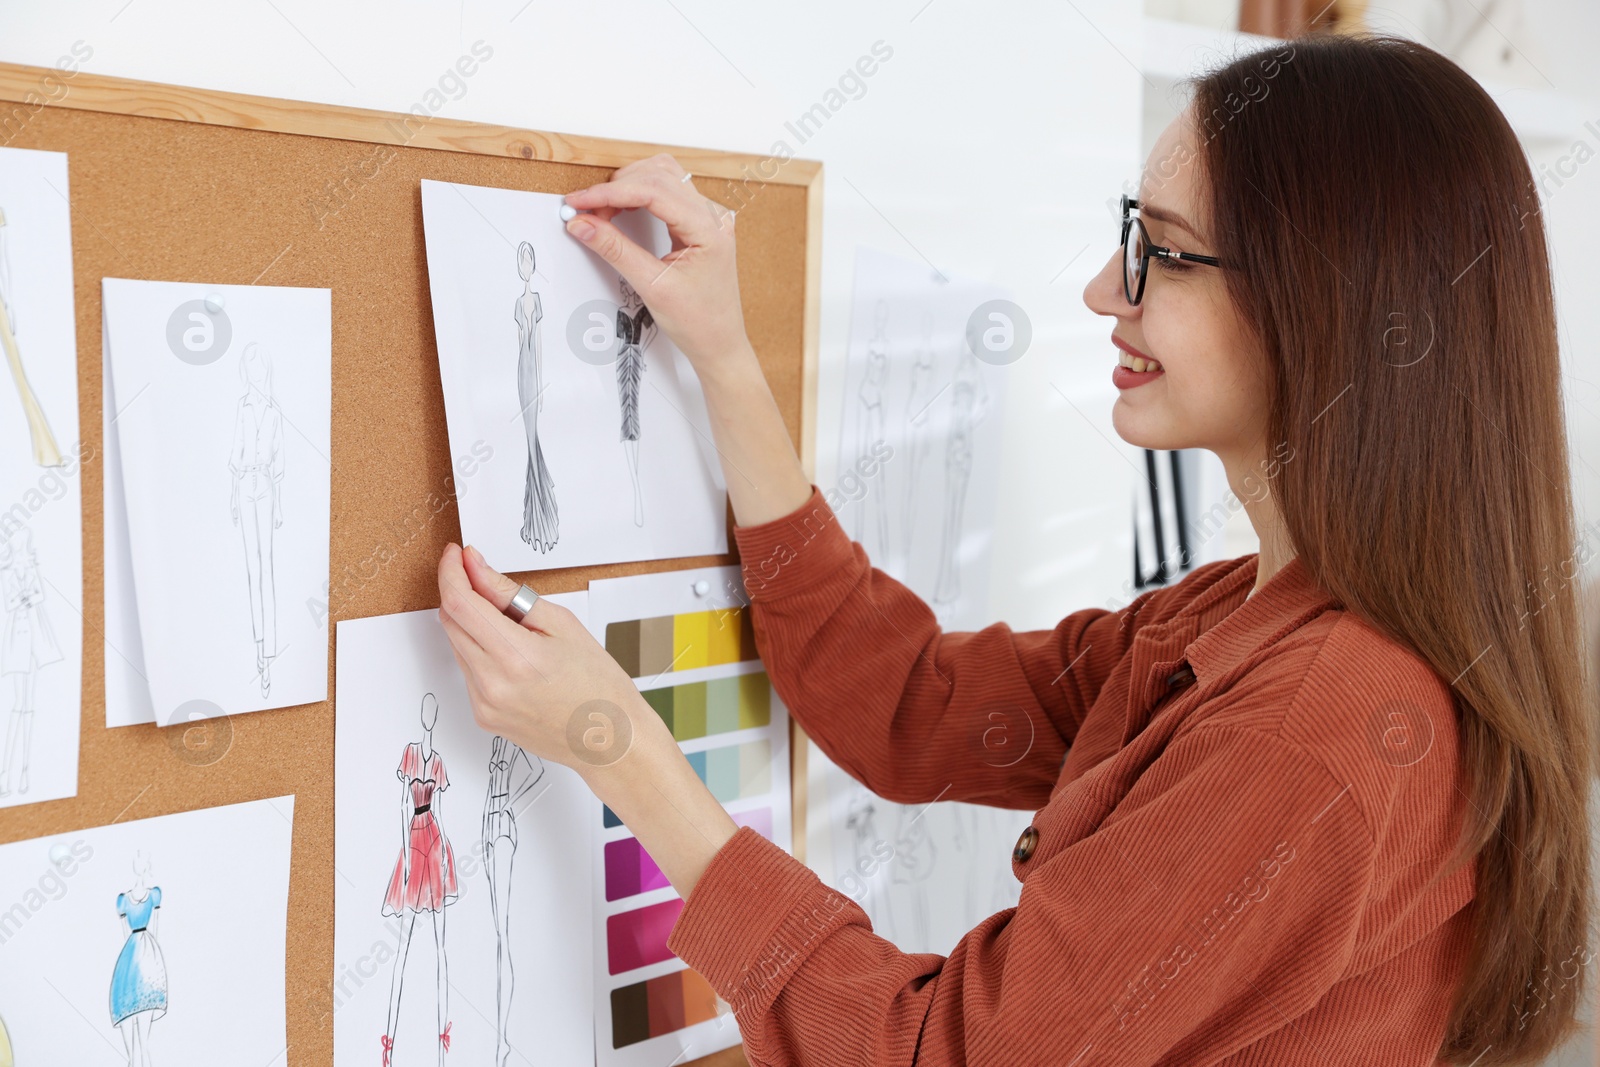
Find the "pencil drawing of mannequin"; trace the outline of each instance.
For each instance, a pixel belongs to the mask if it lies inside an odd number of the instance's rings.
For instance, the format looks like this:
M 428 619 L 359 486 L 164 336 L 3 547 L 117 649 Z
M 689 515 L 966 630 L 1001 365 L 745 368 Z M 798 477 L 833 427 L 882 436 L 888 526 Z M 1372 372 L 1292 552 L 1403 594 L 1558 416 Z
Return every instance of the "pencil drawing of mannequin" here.
M 162 889 L 150 884 L 151 859 L 142 850 L 134 855 L 134 884 L 116 898 L 116 911 L 123 921 L 125 940 L 114 965 L 109 994 L 110 1018 L 122 1035 L 129 1067 L 151 1067 L 149 1041 L 153 1022 L 164 1016 L 168 1007 L 168 976 L 164 958 L 157 939 L 158 922 L 162 905 Z
M 965 496 L 973 461 L 973 435 L 987 409 L 987 396 L 978 364 L 971 352 L 964 350 L 959 360 L 951 388 L 951 409 L 946 448 L 946 474 L 945 511 L 939 573 L 933 599 L 937 604 L 950 604 L 960 597 L 959 561 Z
M 17 316 L 11 283 L 5 211 L 0 208 L 0 345 L 3 349 L 19 394 L 31 437 L 34 462 L 41 466 L 61 466 L 64 462 L 40 405 L 25 374 L 17 338 Z
M 442 1067 L 450 1042 L 447 961 L 445 947 L 445 908 L 460 895 L 453 850 L 443 830 L 438 803 L 450 784 L 443 759 L 433 745 L 432 731 L 438 717 L 438 703 L 433 693 L 426 693 L 421 702 L 422 740 L 406 745 L 396 772 L 401 784 L 401 846 L 382 906 L 382 915 L 400 917 L 401 925 L 392 977 L 387 1026 L 381 1038 L 383 1067 L 389 1067 L 400 1015 L 406 961 L 418 918 L 426 915 L 432 926 L 436 955 L 436 1011 L 438 1039 L 438 1064 Z
M 882 870 L 888 843 L 878 833 L 876 822 L 876 805 L 874 795 L 864 787 L 857 786 L 853 791 L 847 806 L 846 828 L 851 831 L 852 853 L 855 873 L 865 882 L 863 895 L 858 902 L 869 917 L 875 930 L 883 937 L 894 941 L 893 916 L 886 897 L 887 874 Z
M 28 788 L 28 764 L 34 720 L 34 694 L 38 668 L 64 659 L 54 634 L 44 605 L 45 587 L 38 569 L 30 527 L 22 524 L 0 542 L 0 587 L 7 613 L 3 642 L 0 646 L 0 672 L 12 680 L 12 705 L 7 724 L 3 762 L 0 766 L 0 796 L 9 795 L 13 788 L 24 794 Z
M 270 362 L 261 347 L 254 341 L 244 347 L 239 364 L 244 391 L 237 404 L 233 443 L 228 466 L 232 474 L 231 515 L 241 532 L 259 682 L 263 698 L 270 693 L 270 663 L 277 654 L 275 582 L 273 556 L 274 531 L 282 524 L 280 484 L 285 473 L 281 413 L 272 395 Z
M 558 541 L 558 511 L 553 492 L 554 482 L 546 465 L 538 435 L 538 417 L 543 408 L 543 373 L 541 328 L 542 306 L 540 294 L 532 289 L 532 279 L 535 272 L 535 253 L 531 244 L 525 241 L 517 246 L 518 270 L 524 286 L 513 307 L 518 336 L 517 385 L 528 455 L 525 478 L 523 522 L 520 534 L 523 541 L 543 552 L 551 550 Z
M 915 808 L 897 804 L 892 883 L 900 888 L 899 898 L 908 904 L 904 917 L 910 928 L 910 941 L 904 943 L 912 951 L 932 951 L 929 903 L 927 882 L 934 870 L 937 848 L 929 832 L 926 805 Z
M 888 358 L 889 340 L 887 332 L 888 303 L 880 299 L 875 305 L 873 334 L 867 344 L 867 367 L 857 394 L 858 409 L 856 423 L 855 460 L 872 453 L 876 444 L 885 440 L 884 392 L 889 370 Z M 867 548 L 868 552 L 881 558 L 887 558 L 889 545 L 887 512 L 882 492 L 869 490 L 860 501 L 856 538 Z
M 650 312 L 636 292 L 626 280 L 620 280 L 622 300 L 617 317 L 618 356 L 615 364 L 621 416 L 621 436 L 631 473 L 634 496 L 634 524 L 642 527 L 644 519 L 639 464 L 640 417 L 639 402 L 641 379 L 644 368 L 644 350 L 655 336 L 656 326 Z
M 512 1052 L 508 1031 L 514 982 L 514 968 L 510 953 L 510 890 L 513 861 L 517 846 L 517 814 L 525 797 L 543 777 L 546 766 L 536 757 L 529 757 L 521 747 L 496 735 L 491 742 L 488 785 L 482 822 L 482 835 L 486 875 L 489 881 L 491 910 L 496 932 L 497 1028 L 495 1067 L 505 1067 Z
M 905 437 L 907 441 L 901 541 L 908 567 L 911 556 L 915 529 L 915 511 L 918 494 L 918 481 L 929 446 L 929 413 L 940 389 L 934 379 L 935 359 L 933 344 L 933 316 L 931 312 L 923 314 L 922 337 L 911 366 L 906 415 Z

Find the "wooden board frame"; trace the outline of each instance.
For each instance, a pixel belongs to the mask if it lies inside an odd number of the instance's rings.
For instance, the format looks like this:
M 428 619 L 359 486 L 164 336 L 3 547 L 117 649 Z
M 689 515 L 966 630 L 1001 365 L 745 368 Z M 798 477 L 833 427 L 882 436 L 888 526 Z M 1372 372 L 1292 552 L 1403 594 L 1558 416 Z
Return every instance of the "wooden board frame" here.
M 341 542 L 341 527 L 391 488 L 382 466 L 369 470 L 366 438 L 340 432 L 356 405 L 341 397 L 341 375 L 362 362 L 342 335 L 340 278 L 294 277 L 274 260 L 256 279 L 205 275 L 205 260 L 226 261 L 214 248 L 191 259 L 180 241 L 142 257 L 138 234 L 111 256 L 118 220 L 140 220 L 142 208 L 121 195 L 173 147 L 221 153 L 221 163 L 260 153 L 351 160 L 351 142 L 445 179 L 495 185 L 507 172 L 556 192 L 602 180 L 605 171 L 664 151 L 676 156 L 704 194 L 740 212 L 740 273 L 748 326 L 807 472 L 814 482 L 821 255 L 822 165 L 817 162 L 554 133 L 452 119 L 291 101 L 137 81 L 83 72 L 0 63 L 0 145 L 69 152 L 77 319 L 84 561 L 80 784 L 76 798 L 0 810 L 0 842 L 294 792 L 297 796 L 290 897 L 287 978 L 288 1045 L 285 1061 L 291 1067 L 332 1064 L 332 1014 L 338 1002 L 333 954 L 332 695 L 322 704 L 251 714 L 188 730 L 104 726 L 100 277 L 107 276 L 317 285 L 335 289 L 332 575 L 349 563 L 352 541 Z M 412 535 L 419 540 L 357 603 L 333 607 L 328 621 L 438 605 L 425 583 L 445 541 L 461 539 L 453 508 Z M 732 555 L 539 572 L 538 585 L 550 591 L 579 588 L 595 577 L 735 562 Z M 417 407 L 438 425 L 419 424 L 437 446 L 445 434 L 429 309 L 414 340 L 433 381 L 422 381 Z M 806 737 L 793 725 L 794 854 L 805 859 Z M 747 1062 L 737 1046 L 695 1061 L 719 1067 Z M 417 231 L 413 252 L 420 248 L 420 199 L 412 216 L 386 220 Z M 126 181 L 109 181 L 101 170 L 112 157 L 127 166 Z M 236 192 L 240 177 L 219 167 L 217 183 Z M 356 315 L 390 314 L 361 304 Z M 445 484 L 451 469 L 445 441 Z M 368 419 L 362 430 L 384 432 Z

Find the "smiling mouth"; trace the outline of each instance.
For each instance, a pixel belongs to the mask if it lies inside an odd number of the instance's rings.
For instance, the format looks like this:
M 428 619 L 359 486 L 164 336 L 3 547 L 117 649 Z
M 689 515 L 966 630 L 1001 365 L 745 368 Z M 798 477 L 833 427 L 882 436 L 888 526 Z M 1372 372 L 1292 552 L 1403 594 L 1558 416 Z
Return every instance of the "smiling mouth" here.
M 1120 366 L 1127 368 L 1137 373 L 1155 372 L 1163 369 L 1159 361 L 1131 355 L 1126 351 L 1118 349 L 1118 361 Z

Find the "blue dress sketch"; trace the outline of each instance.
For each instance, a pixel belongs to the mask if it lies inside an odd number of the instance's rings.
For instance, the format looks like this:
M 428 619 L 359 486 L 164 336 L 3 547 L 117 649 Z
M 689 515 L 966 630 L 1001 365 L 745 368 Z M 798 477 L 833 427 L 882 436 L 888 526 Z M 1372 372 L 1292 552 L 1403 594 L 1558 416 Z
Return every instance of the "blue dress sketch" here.
M 110 988 L 109 1003 L 111 1019 L 122 1033 L 130 1067 L 149 1067 L 150 1059 L 148 1043 L 151 1025 L 165 1014 L 168 1006 L 168 978 L 164 960 L 155 936 L 155 927 L 162 901 L 162 892 L 159 886 L 145 886 L 150 861 L 142 856 L 135 860 L 136 886 L 117 896 L 117 912 L 124 919 L 127 935 L 114 967 Z

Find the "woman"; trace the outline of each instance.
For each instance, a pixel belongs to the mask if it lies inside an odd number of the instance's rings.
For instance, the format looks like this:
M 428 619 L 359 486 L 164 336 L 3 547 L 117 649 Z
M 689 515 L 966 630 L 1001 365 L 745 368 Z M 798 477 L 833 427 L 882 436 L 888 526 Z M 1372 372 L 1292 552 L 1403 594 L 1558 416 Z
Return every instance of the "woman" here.
M 436 1008 L 439 1031 L 437 1061 L 442 1067 L 450 1042 L 447 964 L 445 948 L 445 907 L 460 896 L 453 850 L 443 830 L 438 803 L 450 785 L 444 761 L 433 744 L 432 733 L 439 711 L 435 695 L 427 692 L 422 699 L 420 713 L 423 735 L 420 741 L 407 744 L 396 772 L 402 786 L 402 842 L 382 906 L 382 915 L 401 918 L 400 936 L 392 977 L 386 1033 L 380 1037 L 383 1067 L 389 1067 L 399 1020 L 406 961 L 419 914 L 425 913 L 431 918 L 436 952 Z
M 149 885 L 151 859 L 143 851 L 136 853 L 133 865 L 135 880 L 132 887 L 117 897 L 116 907 L 125 931 L 124 943 L 115 963 L 110 988 L 109 1003 L 112 1022 L 122 1034 L 129 1067 L 150 1067 L 149 1040 L 153 1022 L 166 1014 L 168 1003 L 168 979 L 163 956 L 157 940 L 157 927 L 162 900 L 161 887 Z
M 270 692 L 270 663 L 277 656 L 275 577 L 273 554 L 274 531 L 282 525 L 281 484 L 284 473 L 281 412 L 272 395 L 270 364 L 257 343 L 253 342 L 244 347 L 238 367 L 245 390 L 238 402 L 229 466 L 232 475 L 230 509 L 233 523 L 241 528 L 256 656 L 256 670 L 263 700 Z
M 532 278 L 535 272 L 535 254 L 531 243 L 520 242 L 517 250 L 519 274 L 524 284 L 512 310 L 518 334 L 517 385 L 528 455 L 525 477 L 524 516 L 520 537 L 543 553 L 552 550 L 558 540 L 558 510 L 553 491 L 554 484 L 545 462 L 538 434 L 538 416 L 543 406 L 543 376 L 541 335 L 542 305 L 540 294 L 532 289 Z
M 569 763 L 628 826 L 686 899 L 667 944 L 733 1005 L 751 1061 L 766 1064 L 1499 1064 L 1537 1060 L 1571 1031 L 1587 951 L 1589 738 L 1572 577 L 1575 557 L 1550 274 L 1529 169 L 1505 120 L 1477 84 L 1437 52 L 1397 39 L 1319 37 L 1238 59 L 1199 80 L 1191 109 L 1158 140 L 1119 248 L 1083 293 L 1089 308 L 1114 320 L 1117 433 L 1137 447 L 1215 451 L 1260 537 L 1260 553 L 1207 565 L 1117 611 L 1087 607 L 1045 632 L 940 633 L 926 604 L 870 566 L 803 474 L 742 329 L 732 236 L 661 156 L 566 198 L 581 214 L 568 231 L 642 285 L 656 319 L 696 366 L 727 477 L 759 647 L 773 682 L 808 735 L 881 795 L 905 803 L 948 798 L 1037 811 L 1012 856 L 1022 895 L 941 955 L 901 953 L 872 932 L 863 912 L 770 842 L 733 823 L 699 785 L 659 721 L 567 612 L 540 601 L 519 627 L 498 613 L 517 585 L 451 545 L 440 562 L 441 614 L 482 723 L 543 757 Z M 571 707 L 603 696 L 631 716 L 632 747 L 603 767 L 576 758 L 563 739 Z M 624 208 L 648 208 L 675 233 L 670 270 L 621 236 L 610 216 Z M 1414 343 L 1384 342 L 1400 313 Z

